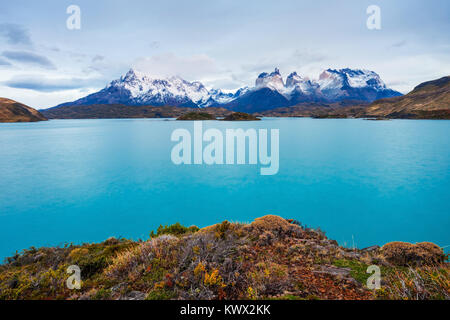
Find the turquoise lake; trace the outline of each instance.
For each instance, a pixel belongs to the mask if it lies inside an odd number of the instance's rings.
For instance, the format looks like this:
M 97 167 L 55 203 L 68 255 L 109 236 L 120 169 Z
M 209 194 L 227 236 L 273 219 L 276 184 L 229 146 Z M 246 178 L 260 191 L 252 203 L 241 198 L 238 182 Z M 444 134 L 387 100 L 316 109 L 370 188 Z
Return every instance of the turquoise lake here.
M 169 140 L 174 129 L 185 128 L 193 132 L 193 123 L 155 119 L 117 120 L 61 120 L 22 124 L 0 124 L 0 259 L 25 248 L 102 241 L 112 236 L 146 240 L 150 232 L 161 224 L 179 223 L 204 227 L 224 220 L 247 222 L 264 215 L 273 214 L 295 219 L 310 227 L 321 227 L 329 238 L 336 239 L 341 245 L 362 247 L 394 241 L 422 242 L 431 241 L 443 247 L 450 245 L 450 121 L 407 120 L 375 121 L 348 119 L 282 119 L 268 118 L 258 122 L 231 122 L 209 121 L 203 123 L 204 128 L 280 129 L 280 159 L 278 175 L 262 177 L 259 165 L 174 165 L 171 160 L 171 150 L 176 143 Z

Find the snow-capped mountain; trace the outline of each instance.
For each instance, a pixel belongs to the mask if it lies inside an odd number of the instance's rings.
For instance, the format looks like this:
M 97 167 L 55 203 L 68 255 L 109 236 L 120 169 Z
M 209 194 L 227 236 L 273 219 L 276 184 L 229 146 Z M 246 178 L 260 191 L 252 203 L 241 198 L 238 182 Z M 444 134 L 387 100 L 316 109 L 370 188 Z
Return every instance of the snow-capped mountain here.
M 321 74 L 317 83 L 320 87 L 321 92 L 327 100 L 335 101 L 350 100 L 358 100 L 371 102 L 378 99 L 402 95 L 394 90 L 388 89 L 378 74 L 372 71 L 364 70 L 353 70 L 348 68 L 339 70 L 328 69 Z
M 332 103 L 347 100 L 351 100 L 367 102 L 371 102 L 378 99 L 399 96 L 402 94 L 387 87 L 376 72 L 365 70 L 354 70 L 349 68 L 338 70 L 328 69 L 322 73 L 317 81 L 311 80 L 301 76 L 294 72 L 287 77 L 285 85 L 278 69 L 271 73 L 262 73 L 256 80 L 255 87 L 250 90 L 244 95 L 235 99 L 225 106 L 237 111 L 255 112 L 269 110 L 279 107 L 292 106 L 301 103 L 321 102 L 322 103 Z
M 301 91 L 302 92 L 307 95 L 317 94 L 317 90 L 321 89 L 320 88 L 319 84 L 312 81 L 307 78 L 300 77 L 296 72 L 292 72 L 287 78 L 286 83 L 286 88 L 291 92 L 295 90 Z
M 294 105 L 305 102 L 336 102 L 346 100 L 371 101 L 382 98 L 397 96 L 402 94 L 387 88 L 377 73 L 372 71 L 345 69 L 337 70 L 329 69 L 323 72 L 317 81 L 303 77 L 294 72 L 287 77 L 285 83 L 279 69 L 276 68 L 273 73 L 262 73 L 258 77 L 253 88 L 246 87 L 239 89 L 235 92 L 225 92 L 219 89 L 208 90 L 203 84 L 197 81 L 190 82 L 178 77 L 156 78 L 144 73 L 131 69 L 125 76 L 113 81 L 100 91 L 73 102 L 66 103 L 59 106 L 78 105 L 108 104 L 141 105 L 199 107 L 221 106 L 238 111 L 254 112 Z
M 130 94 L 133 104 L 147 104 L 151 103 L 164 104 L 178 101 L 178 104 L 188 104 L 192 103 L 199 105 L 206 103 L 210 97 L 209 92 L 200 82 L 188 82 L 178 77 L 172 77 L 165 79 L 155 79 L 144 74 L 131 69 L 125 76 L 118 80 L 113 81 L 106 89 L 111 88 L 120 88 L 131 93 Z
M 202 83 L 197 81 L 189 82 L 179 77 L 174 76 L 163 79 L 158 79 L 141 72 L 131 69 L 127 74 L 119 79 L 113 81 L 102 90 L 86 97 L 70 103 L 66 103 L 59 106 L 75 105 L 110 104 L 141 105 L 147 105 L 162 106 L 166 105 L 190 107 L 205 107 L 213 105 L 220 105 L 230 102 L 245 91 L 241 91 L 234 93 L 225 93 L 221 90 L 214 89 L 209 91 Z
M 255 89 L 258 89 L 266 87 L 280 92 L 284 91 L 285 87 L 285 85 L 283 81 L 283 79 L 278 68 L 276 68 L 275 71 L 269 74 L 267 73 L 263 73 L 259 75 L 256 81 L 255 85 Z

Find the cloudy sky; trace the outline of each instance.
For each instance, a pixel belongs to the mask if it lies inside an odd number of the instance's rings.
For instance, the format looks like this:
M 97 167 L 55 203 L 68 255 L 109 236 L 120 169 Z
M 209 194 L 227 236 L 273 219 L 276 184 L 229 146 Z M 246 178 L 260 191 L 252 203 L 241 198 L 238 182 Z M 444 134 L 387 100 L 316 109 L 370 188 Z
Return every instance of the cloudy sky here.
M 108 82 L 119 77 L 132 67 L 156 76 L 178 75 L 188 80 L 200 80 L 208 87 L 232 90 L 246 85 L 251 86 L 259 73 L 271 71 L 278 66 L 285 77 L 292 71 L 316 79 L 323 69 L 344 67 L 370 69 L 379 73 L 388 86 L 405 93 L 421 82 L 450 75 L 450 0 L 341 0 L 278 0 L 189 0 L 99 0 L 95 1 L 79 0 L 16 0 L 0 2 L 0 96 L 17 100 L 39 109 L 51 107 L 63 102 L 71 101 L 103 88 Z M 68 7 L 73 4 L 81 7 L 81 30 L 69 30 L 66 25 Z M 366 25 L 368 16 L 366 12 L 369 5 L 378 5 L 381 10 L 381 30 L 369 30 Z

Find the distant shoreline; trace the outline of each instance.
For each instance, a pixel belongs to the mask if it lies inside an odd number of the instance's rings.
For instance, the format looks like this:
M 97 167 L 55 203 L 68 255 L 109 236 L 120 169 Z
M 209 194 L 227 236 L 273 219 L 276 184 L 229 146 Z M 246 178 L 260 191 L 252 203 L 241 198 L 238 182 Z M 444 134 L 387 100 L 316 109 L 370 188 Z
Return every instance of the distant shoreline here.
M 135 106 L 113 105 L 91 105 L 89 106 L 72 106 L 41 110 L 40 111 L 46 118 L 51 119 L 133 119 L 140 118 L 144 119 L 151 118 L 178 118 L 184 115 L 195 112 L 200 113 L 207 113 L 214 117 L 226 117 L 234 112 L 223 108 L 212 107 L 195 109 L 191 108 L 167 106 Z M 364 119 L 375 119 L 379 120 L 396 119 L 435 120 L 446 120 L 450 119 L 450 110 L 424 111 L 413 113 L 399 114 L 383 116 L 366 114 L 362 109 L 354 109 L 349 107 L 334 109 L 327 112 L 323 109 L 319 110 L 315 107 L 311 109 L 304 107 L 300 108 L 290 107 L 289 108 L 275 109 L 264 112 L 260 112 L 252 113 L 253 116 L 260 117 L 289 118 L 341 119 L 349 119 L 353 118 Z

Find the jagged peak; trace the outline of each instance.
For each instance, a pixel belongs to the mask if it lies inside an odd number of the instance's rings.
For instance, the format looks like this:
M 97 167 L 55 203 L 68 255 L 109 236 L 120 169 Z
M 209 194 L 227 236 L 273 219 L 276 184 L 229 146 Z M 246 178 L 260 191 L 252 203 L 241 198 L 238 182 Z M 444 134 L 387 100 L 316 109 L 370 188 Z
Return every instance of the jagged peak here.
M 337 69 L 332 69 L 330 68 L 321 73 L 319 80 L 320 86 L 325 89 L 332 88 L 350 87 L 355 88 L 371 87 L 375 89 L 385 89 L 387 88 L 385 84 L 377 73 L 373 71 L 364 69 L 353 69 L 349 68 Z
M 264 78 L 268 77 L 281 76 L 281 74 L 279 68 L 275 68 L 274 71 L 269 74 L 270 73 L 265 72 L 261 73 L 258 77 L 259 78 Z
M 270 75 L 272 76 L 279 75 L 281 76 L 281 74 L 279 68 L 275 68 L 274 73 L 273 71 Z
M 264 87 L 269 88 L 273 90 L 279 91 L 283 90 L 285 86 L 284 83 L 283 79 L 278 68 L 275 68 L 274 72 L 273 72 L 269 74 L 265 72 L 265 73 L 260 74 L 256 80 L 255 86 L 256 88 L 260 88 Z
M 133 68 L 130 68 L 128 72 L 122 78 L 123 80 L 128 79 L 136 79 L 146 77 L 148 76 L 144 73 Z
M 298 75 L 297 72 L 293 72 L 287 77 L 286 81 L 286 85 L 288 88 L 296 86 L 298 83 L 303 82 L 304 82 L 305 79 Z

